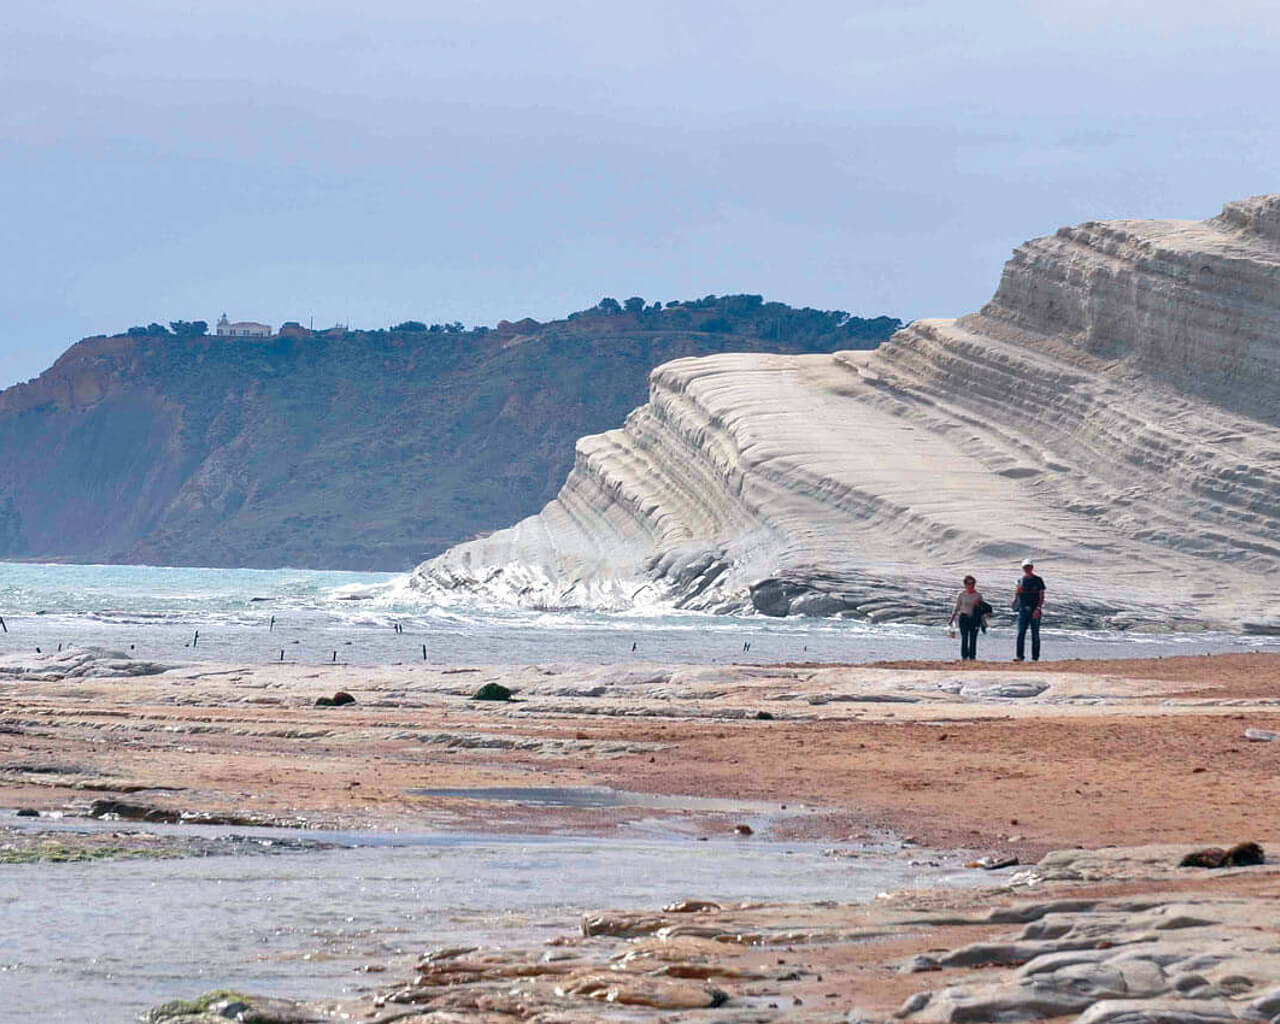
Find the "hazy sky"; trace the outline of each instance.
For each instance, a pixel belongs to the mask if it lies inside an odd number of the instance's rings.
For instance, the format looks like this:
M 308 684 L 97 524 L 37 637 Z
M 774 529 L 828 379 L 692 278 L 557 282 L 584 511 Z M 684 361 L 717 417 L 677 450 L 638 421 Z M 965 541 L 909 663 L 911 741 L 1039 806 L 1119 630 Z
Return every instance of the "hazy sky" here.
M 1226 199 L 1279 190 L 1280 12 L 1274 1 L 1094 0 L 823 2 L 639 2 L 352 0 L 9 0 L 0 33 L 0 386 L 37 374 L 75 339 L 154 320 L 231 318 L 383 326 L 406 318 L 491 324 L 501 318 L 556 317 L 610 295 L 664 300 L 743 290 L 794 303 L 909 318 L 970 312 L 989 298 L 1010 249 L 1024 240 L 1091 217 L 1211 217 Z

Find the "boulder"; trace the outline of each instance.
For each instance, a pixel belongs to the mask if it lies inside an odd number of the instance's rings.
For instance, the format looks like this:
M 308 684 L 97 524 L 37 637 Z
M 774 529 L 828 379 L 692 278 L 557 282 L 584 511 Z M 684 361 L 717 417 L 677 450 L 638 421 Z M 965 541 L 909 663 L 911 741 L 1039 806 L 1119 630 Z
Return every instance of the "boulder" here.
M 1260 845 L 1251 841 L 1245 841 L 1237 844 L 1228 849 L 1217 847 L 1207 847 L 1187 853 L 1179 863 L 1179 867 L 1197 867 L 1214 869 L 1219 868 L 1258 865 L 1265 863 L 1265 854 Z
M 1227 851 L 1219 847 L 1206 847 L 1186 854 L 1179 862 L 1179 867 L 1195 867 L 1215 869 L 1226 865 Z
M 1229 866 L 1246 866 L 1259 865 L 1265 863 L 1265 854 L 1260 845 L 1251 841 L 1247 841 L 1235 845 L 1227 851 L 1227 862 Z
M 790 612 L 792 598 L 801 593 L 802 589 L 785 580 L 771 578 L 752 583 L 749 589 L 751 604 L 759 613 L 772 617 L 786 617 Z
M 183 820 L 182 812 L 144 804 L 136 804 L 110 799 L 97 799 L 90 804 L 89 816 L 95 818 L 115 818 L 120 820 L 139 821 L 154 823 L 176 823 Z

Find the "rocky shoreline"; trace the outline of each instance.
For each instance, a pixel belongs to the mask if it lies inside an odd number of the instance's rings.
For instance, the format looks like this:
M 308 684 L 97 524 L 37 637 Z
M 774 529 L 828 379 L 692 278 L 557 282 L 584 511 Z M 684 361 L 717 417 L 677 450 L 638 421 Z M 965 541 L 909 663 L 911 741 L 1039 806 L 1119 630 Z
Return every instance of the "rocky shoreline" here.
M 377 1024 L 447 1022 L 715 1021 L 730 1024 L 782 1021 L 838 1022 L 907 1020 L 921 1024 L 1058 1019 L 1094 1024 L 1234 1024 L 1280 1019 L 1280 870 L 1274 865 L 1239 868 L 1207 877 L 1202 869 L 1178 867 L 1192 849 L 1178 845 L 1058 851 L 998 888 L 973 893 L 923 892 L 887 894 L 872 905 L 723 904 L 688 898 L 655 911 L 600 910 L 584 913 L 579 935 L 561 935 L 525 949 L 441 948 L 424 953 L 412 978 L 395 979 L 370 996 L 345 1002 L 266 999 L 228 992 L 154 1010 L 145 1019 L 156 1024 L 205 1024 L 232 1019 L 268 1024 L 359 1019 Z
M 112 860 L 161 859 L 239 855 L 273 855 L 334 849 L 333 843 L 303 838 L 268 837 L 229 833 L 210 835 L 174 835 L 135 829 L 115 829 L 107 831 L 90 831 L 68 827 L 55 829 L 23 828 L 4 824 L 0 829 L 0 865 L 47 862 L 58 863 L 96 862 Z
M 223 833 L 252 824 L 287 824 L 304 850 L 315 827 L 596 835 L 602 843 L 637 827 L 742 843 L 803 838 L 854 845 L 885 829 L 937 849 L 968 849 L 1025 865 L 982 877 L 996 889 L 900 893 L 865 905 L 713 905 L 697 899 L 667 910 L 589 911 L 584 932 L 526 949 L 434 951 L 415 971 L 349 1003 L 271 1001 L 224 995 L 172 1009 L 169 1020 L 384 1020 L 388 1021 L 787 1020 L 1016 1020 L 1049 1017 L 1132 1023 L 1274 1019 L 1277 877 L 1272 863 L 1215 870 L 1177 866 L 1193 849 L 1252 840 L 1273 855 L 1280 841 L 1271 812 L 1280 793 L 1280 655 L 1250 654 L 1113 662 L 735 666 L 603 665 L 459 666 L 138 666 L 122 653 L 16 656 L 0 667 L 0 805 L 64 819 L 14 824 L 0 838 L 15 861 L 280 852 L 246 842 L 156 841 L 164 822 L 222 822 Z M 101 823 L 45 853 L 40 830 L 96 813 Z M 560 804 L 519 799 L 536 791 L 568 795 Z M 512 700 L 473 700 L 484 687 L 501 687 Z M 317 705 L 342 690 L 352 703 Z

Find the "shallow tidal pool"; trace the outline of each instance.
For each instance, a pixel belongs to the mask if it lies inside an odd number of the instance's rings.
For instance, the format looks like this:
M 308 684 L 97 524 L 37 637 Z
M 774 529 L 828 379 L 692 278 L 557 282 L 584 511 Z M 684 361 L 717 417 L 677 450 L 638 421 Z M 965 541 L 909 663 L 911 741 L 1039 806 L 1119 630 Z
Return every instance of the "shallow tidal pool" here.
M 0 1022 L 127 1022 L 154 1005 L 224 987 L 258 994 L 303 997 L 347 996 L 409 976 L 418 956 L 435 945 L 528 945 L 578 930 L 581 912 L 607 907 L 655 908 L 684 896 L 736 901 L 867 901 L 886 889 L 992 882 L 990 874 L 962 870 L 960 856 L 936 857 L 892 843 L 840 849 L 855 856 L 830 856 L 830 845 L 716 837 L 702 843 L 689 836 L 665 838 L 306 833 L 306 838 L 339 843 L 338 849 L 261 856 L 0 865 Z M 388 968 L 385 973 L 363 973 L 365 965 Z M 267 838 L 269 830 L 235 830 Z

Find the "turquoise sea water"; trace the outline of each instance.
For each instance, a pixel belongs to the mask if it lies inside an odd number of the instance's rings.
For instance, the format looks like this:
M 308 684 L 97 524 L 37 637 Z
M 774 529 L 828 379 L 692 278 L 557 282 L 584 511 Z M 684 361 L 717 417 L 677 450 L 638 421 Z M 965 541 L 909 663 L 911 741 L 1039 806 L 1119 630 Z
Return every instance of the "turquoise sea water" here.
M 958 642 L 948 638 L 943 625 L 876 624 L 850 620 L 719 616 L 678 612 L 640 615 L 484 609 L 431 604 L 410 589 L 405 575 L 315 571 L 59 565 L 0 562 L 0 612 L 8 632 L 0 632 L 0 654 L 56 650 L 58 645 L 103 646 L 157 661 L 203 659 L 250 664 L 278 661 L 365 664 L 427 661 L 434 664 L 626 661 L 711 662 L 864 661 L 907 658 L 954 659 Z M 1053 630 L 1051 614 L 1043 631 L 1045 658 L 1122 657 L 1280 648 L 1276 638 L 1207 633 L 1171 635 Z M 979 656 L 1003 659 L 1012 655 L 1012 625 L 997 623 L 979 642 Z

